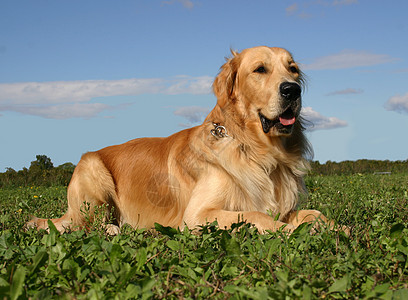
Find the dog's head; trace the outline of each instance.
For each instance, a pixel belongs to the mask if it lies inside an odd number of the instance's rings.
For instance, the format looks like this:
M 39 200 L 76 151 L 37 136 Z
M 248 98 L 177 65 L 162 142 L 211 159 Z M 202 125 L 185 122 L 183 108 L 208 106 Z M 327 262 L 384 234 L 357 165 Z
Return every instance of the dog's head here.
M 213 84 L 213 89 L 218 101 L 218 105 L 224 110 L 230 105 L 234 107 L 245 121 L 257 124 L 264 134 L 272 136 L 286 136 L 291 135 L 295 127 L 299 127 L 300 118 L 302 85 L 302 73 L 289 52 L 281 48 L 271 48 L 263 46 L 244 50 L 240 53 L 232 52 L 233 56 L 223 65 Z

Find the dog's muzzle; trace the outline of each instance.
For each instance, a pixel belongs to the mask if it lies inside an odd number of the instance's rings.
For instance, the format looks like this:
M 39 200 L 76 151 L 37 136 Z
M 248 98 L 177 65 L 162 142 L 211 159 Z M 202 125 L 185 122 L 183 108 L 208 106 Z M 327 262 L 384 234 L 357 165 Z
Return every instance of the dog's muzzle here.
M 275 119 L 269 119 L 261 113 L 259 113 L 259 117 L 261 122 L 264 133 L 268 133 L 272 127 L 275 127 L 279 133 L 284 134 L 291 134 L 294 125 L 300 109 L 301 95 L 301 89 L 300 85 L 294 82 L 284 82 L 280 85 L 279 89 L 282 101 L 282 106 L 286 109 Z

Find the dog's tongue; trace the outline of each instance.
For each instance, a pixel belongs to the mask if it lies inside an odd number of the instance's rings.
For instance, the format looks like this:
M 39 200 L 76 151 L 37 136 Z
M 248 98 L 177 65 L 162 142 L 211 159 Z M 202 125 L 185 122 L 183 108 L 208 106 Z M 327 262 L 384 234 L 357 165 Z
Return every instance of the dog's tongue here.
M 281 116 L 279 119 L 280 123 L 285 126 L 291 125 L 295 123 L 296 119 L 295 117 L 290 118 L 286 118 Z

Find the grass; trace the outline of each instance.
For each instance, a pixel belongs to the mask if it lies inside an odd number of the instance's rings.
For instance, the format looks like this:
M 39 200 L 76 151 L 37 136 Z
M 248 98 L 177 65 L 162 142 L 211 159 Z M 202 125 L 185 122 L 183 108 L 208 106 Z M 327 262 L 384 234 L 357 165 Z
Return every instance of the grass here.
M 309 234 L 310 225 L 301 226 L 291 235 L 280 232 L 261 235 L 248 224 L 236 224 L 235 230 L 219 230 L 215 224 L 205 225 L 197 236 L 188 230 L 181 231 L 157 225 L 156 231 L 136 230 L 125 226 L 119 236 L 110 237 L 97 227 L 87 231 L 78 231 L 61 235 L 52 227 L 49 234 L 33 230 L 23 231 L 23 226 L 30 214 L 49 218 L 61 216 L 66 209 L 66 187 L 26 187 L 0 190 L 0 298 L 21 299 L 51 299 L 55 298 L 96 299 L 161 298 L 270 299 L 313 299 L 318 298 L 341 299 L 355 298 L 376 299 L 408 299 L 408 174 L 376 175 L 357 175 L 346 176 L 309 176 L 306 181 L 309 191 L 309 198 L 301 200 L 300 207 L 318 209 L 338 223 L 352 227 L 351 237 L 347 237 L 344 233 L 324 229 L 313 235 Z

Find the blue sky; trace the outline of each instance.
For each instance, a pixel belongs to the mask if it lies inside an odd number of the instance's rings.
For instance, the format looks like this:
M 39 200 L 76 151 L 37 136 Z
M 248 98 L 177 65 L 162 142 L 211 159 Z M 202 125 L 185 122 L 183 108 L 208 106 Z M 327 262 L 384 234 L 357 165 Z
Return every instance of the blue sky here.
M 290 50 L 307 75 L 308 86 L 303 97 L 303 115 L 315 124 L 307 132 L 314 149 L 316 161 L 326 162 L 362 159 L 408 160 L 408 28 L 406 16 L 408 1 L 350 0 L 271 1 L 211 0 L 130 1 L 80 0 L 31 1 L 0 0 L 0 172 L 9 167 L 19 170 L 24 166 L 28 167 L 37 154 L 46 154 L 57 165 L 67 162 L 77 163 L 83 153 L 135 138 L 149 136 L 166 136 L 190 126 L 198 125 L 217 101 L 211 91 L 211 84 L 230 49 L 240 50 L 259 45 L 283 47 Z

